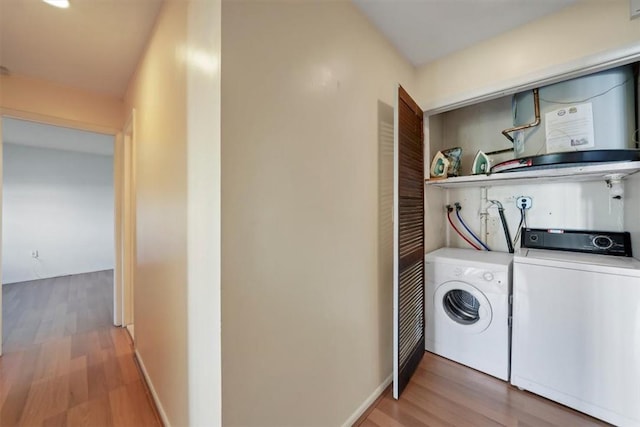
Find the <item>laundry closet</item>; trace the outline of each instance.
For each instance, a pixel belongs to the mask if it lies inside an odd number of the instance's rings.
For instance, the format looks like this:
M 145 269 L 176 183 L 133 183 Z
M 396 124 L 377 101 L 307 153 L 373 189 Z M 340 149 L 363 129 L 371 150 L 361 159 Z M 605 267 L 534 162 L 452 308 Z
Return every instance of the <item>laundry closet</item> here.
M 403 189 L 402 163 L 417 154 L 404 155 L 399 147 L 396 181 L 400 185 L 396 237 L 400 248 L 397 256 L 394 373 L 399 379 L 394 392 L 398 396 L 423 345 L 425 349 L 616 425 L 640 425 L 640 388 L 640 260 L 640 187 L 640 155 L 638 151 L 638 129 L 640 121 L 638 63 L 630 63 L 521 86 L 457 108 L 445 108 L 424 112 L 424 253 L 424 318 L 417 319 L 418 282 L 412 269 L 402 270 L 402 234 L 411 228 L 402 221 Z M 395 127 L 406 123 L 399 105 Z M 421 341 L 416 341 L 420 321 L 425 325 Z M 414 283 L 413 291 L 402 289 L 402 281 Z M 398 129 L 399 138 L 408 138 Z
M 483 200 L 496 200 L 502 203 L 512 238 L 516 235 L 521 216 L 516 204 L 517 197 L 524 196 L 532 198 L 532 206 L 526 210 L 528 226 L 535 228 L 587 229 L 593 230 L 634 231 L 636 216 L 630 211 L 625 222 L 625 208 L 634 189 L 626 175 L 635 173 L 635 169 L 625 164 L 584 163 L 577 167 L 556 164 L 533 170 L 525 167 L 508 172 L 472 175 L 472 166 L 475 154 L 480 150 L 486 153 L 514 149 L 514 144 L 502 135 L 502 131 L 514 127 L 515 110 L 525 107 L 532 108 L 530 96 L 524 101 L 515 101 L 533 91 L 528 90 L 461 108 L 428 116 L 428 136 L 425 140 L 425 162 L 431 162 L 436 152 L 455 147 L 462 147 L 462 156 L 457 177 L 445 179 L 432 178 L 426 181 L 426 197 L 442 197 L 444 205 L 459 202 L 462 208 L 460 212 L 468 225 L 479 233 L 484 230 L 481 216 L 484 212 Z M 541 125 L 524 130 L 525 137 L 523 157 L 545 154 L 545 115 L 573 105 L 592 104 L 595 145 L 584 150 L 612 148 L 636 148 L 635 131 L 637 116 L 634 97 L 637 84 L 636 65 L 629 65 L 587 76 L 557 83 L 540 89 Z M 486 209 L 486 236 L 481 236 L 492 250 L 508 251 L 496 206 Z M 470 247 L 448 224 L 437 237 L 449 247 Z M 495 164 L 516 157 L 512 150 L 490 156 Z M 445 207 L 431 206 L 427 200 L 426 216 L 442 216 Z M 579 84 L 599 78 L 603 81 L 597 85 L 582 90 Z M 566 93 L 565 87 L 573 83 L 577 87 L 575 93 Z M 618 184 L 625 194 L 617 198 Z M 430 231 L 427 235 L 427 248 L 429 244 Z M 530 175 L 522 177 L 524 171 Z

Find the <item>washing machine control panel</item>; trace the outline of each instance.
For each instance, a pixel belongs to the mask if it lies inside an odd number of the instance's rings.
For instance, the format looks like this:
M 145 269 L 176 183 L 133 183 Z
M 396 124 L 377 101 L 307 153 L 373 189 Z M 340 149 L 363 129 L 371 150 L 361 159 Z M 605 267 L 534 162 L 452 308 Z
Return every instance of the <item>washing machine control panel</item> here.
M 435 267 L 437 273 L 434 278 L 436 282 L 458 281 L 467 283 L 471 283 L 484 287 L 487 291 L 496 292 L 502 292 L 508 284 L 508 271 L 503 271 L 499 269 L 493 270 L 475 267 L 447 266 L 434 266 L 428 263 L 427 269 Z

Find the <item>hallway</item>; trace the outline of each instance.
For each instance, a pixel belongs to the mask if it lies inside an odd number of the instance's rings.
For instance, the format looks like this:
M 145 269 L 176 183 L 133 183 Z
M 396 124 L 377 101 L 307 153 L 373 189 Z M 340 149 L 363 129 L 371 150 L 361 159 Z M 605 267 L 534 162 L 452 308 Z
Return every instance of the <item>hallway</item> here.
M 3 326 L 3 355 L 0 359 L 0 426 L 159 426 L 161 423 L 134 357 L 133 346 L 126 330 L 112 326 L 113 271 L 98 272 L 31 281 L 3 286 L 4 321 Z

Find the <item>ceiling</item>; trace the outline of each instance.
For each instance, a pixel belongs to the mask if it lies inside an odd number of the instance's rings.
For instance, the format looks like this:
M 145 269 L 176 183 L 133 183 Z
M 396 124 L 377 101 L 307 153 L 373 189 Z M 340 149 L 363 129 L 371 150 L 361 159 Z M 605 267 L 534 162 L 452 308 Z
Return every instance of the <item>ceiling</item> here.
M 66 85 L 121 97 L 124 93 L 131 76 L 144 49 L 163 0 L 70 0 L 71 6 L 67 9 L 56 8 L 37 0 L 0 0 L 0 65 L 7 67 L 12 73 L 51 81 Z
M 0 65 L 8 68 L 11 73 L 42 79 L 78 88 L 122 97 L 146 45 L 163 0 L 70 0 L 71 6 L 67 9 L 58 9 L 37 0 L 0 0 Z M 418 66 L 474 44 L 561 9 L 578 0 L 351 0 L 412 64 Z M 113 155 L 113 137 L 94 133 L 13 119 L 3 118 L 3 142 L 107 155 Z
M 505 32 L 559 10 L 578 0 L 352 0 L 369 19 L 396 47 L 414 66 L 419 66 Z
M 71 6 L 67 9 L 58 9 L 37 0 L 0 0 L 0 65 L 8 68 L 11 73 L 53 81 L 61 84 L 122 97 L 146 44 L 163 0 L 70 0 Z M 409 61 L 417 66 L 471 45 L 558 10 L 578 0 L 352 0 Z
M 114 139 L 114 135 L 107 135 L 61 127 L 4 117 L 2 119 L 2 137 L 3 143 L 15 144 L 36 147 L 69 151 L 82 152 L 109 156 L 113 155 Z

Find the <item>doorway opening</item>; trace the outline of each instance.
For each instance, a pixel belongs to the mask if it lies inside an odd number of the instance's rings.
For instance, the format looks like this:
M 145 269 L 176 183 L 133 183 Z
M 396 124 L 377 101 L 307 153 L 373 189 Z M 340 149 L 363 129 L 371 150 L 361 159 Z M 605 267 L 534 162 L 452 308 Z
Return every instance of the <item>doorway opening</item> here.
M 49 125 L 2 116 L 2 244 L 3 344 L 6 351 L 97 328 L 112 326 L 114 317 L 114 270 L 115 264 L 114 219 L 114 136 Z

